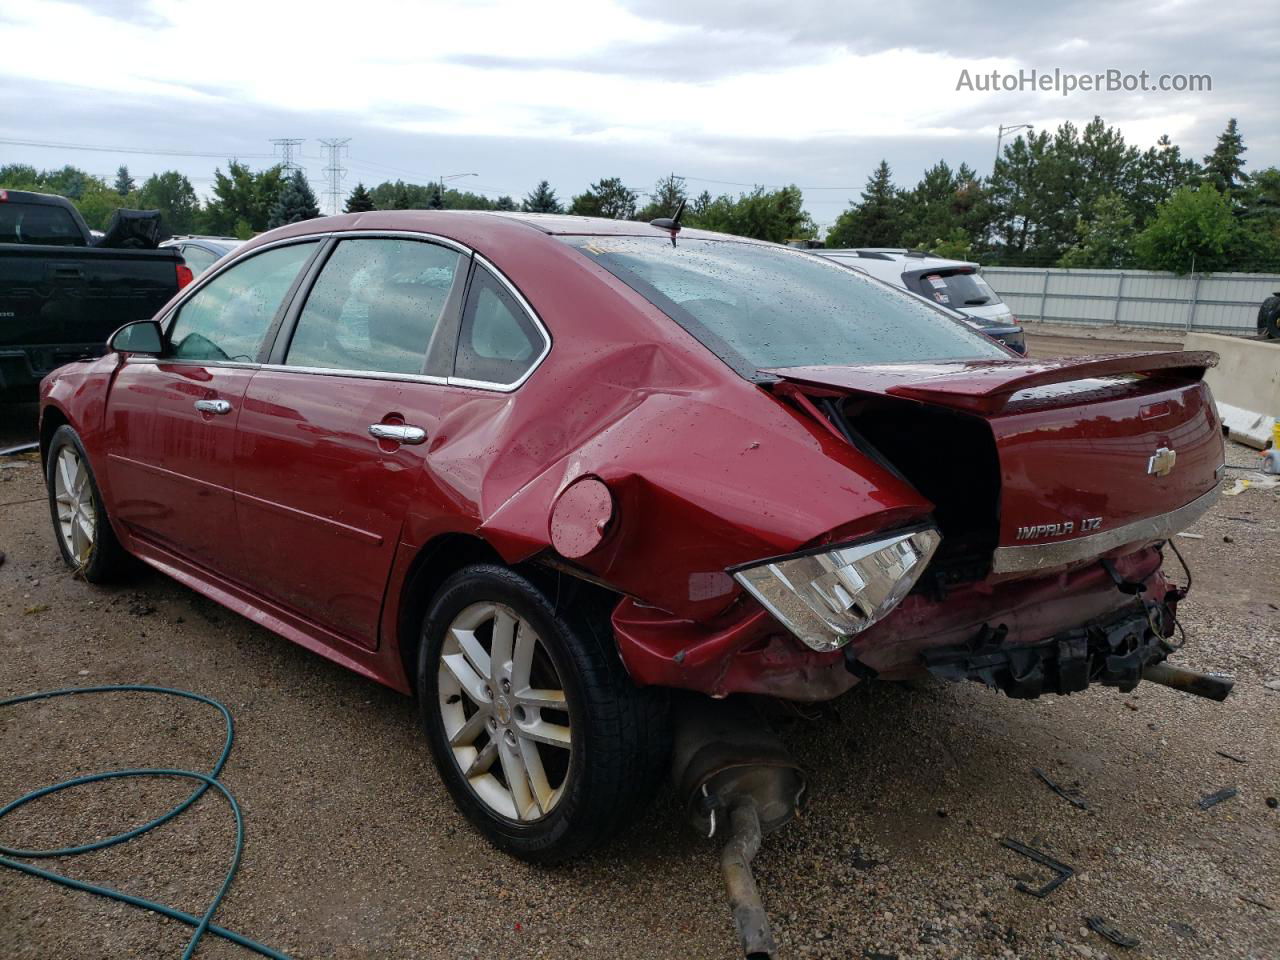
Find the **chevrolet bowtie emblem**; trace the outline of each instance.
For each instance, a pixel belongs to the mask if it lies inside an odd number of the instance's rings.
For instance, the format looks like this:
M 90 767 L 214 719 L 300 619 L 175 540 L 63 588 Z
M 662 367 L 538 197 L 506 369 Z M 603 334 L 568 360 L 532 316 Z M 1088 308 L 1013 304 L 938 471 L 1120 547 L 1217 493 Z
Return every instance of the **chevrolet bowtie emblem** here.
M 1173 470 L 1176 462 L 1176 451 L 1170 448 L 1161 446 L 1157 449 L 1154 455 L 1149 458 L 1147 474 L 1161 477 L 1166 476 Z

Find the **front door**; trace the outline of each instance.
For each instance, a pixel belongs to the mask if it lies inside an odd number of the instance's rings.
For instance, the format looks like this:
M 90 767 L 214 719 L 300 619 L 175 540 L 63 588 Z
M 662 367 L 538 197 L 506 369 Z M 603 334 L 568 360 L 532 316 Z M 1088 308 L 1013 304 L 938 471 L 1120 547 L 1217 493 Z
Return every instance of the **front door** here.
M 424 460 L 449 397 L 442 368 L 432 375 L 427 357 L 448 351 L 429 351 L 436 331 L 449 329 L 467 268 L 467 256 L 433 242 L 391 237 L 357 237 L 338 241 L 303 303 L 287 345 L 277 346 L 276 361 L 253 376 L 241 409 L 236 446 L 236 502 L 246 575 L 259 591 L 350 640 L 375 648 L 383 597 L 405 515 L 419 484 L 429 482 Z
M 247 386 L 255 372 L 269 332 L 300 272 L 319 246 L 313 241 L 268 249 L 235 264 L 215 276 L 181 304 L 169 322 L 166 354 L 159 358 L 129 357 L 118 373 L 108 399 L 106 418 L 110 439 L 107 467 L 116 516 L 135 533 L 212 570 L 234 577 L 238 571 L 239 551 L 233 494 L 235 432 Z

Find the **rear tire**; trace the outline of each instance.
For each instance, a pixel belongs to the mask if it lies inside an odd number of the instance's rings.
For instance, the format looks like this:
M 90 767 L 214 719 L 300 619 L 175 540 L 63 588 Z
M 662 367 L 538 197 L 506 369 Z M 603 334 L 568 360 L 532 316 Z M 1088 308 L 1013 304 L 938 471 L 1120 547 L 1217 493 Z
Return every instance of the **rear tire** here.
M 46 457 L 46 483 L 55 538 L 65 563 L 90 583 L 99 584 L 119 580 L 133 568 L 132 560 L 116 538 L 89 460 L 76 431 L 65 423 L 53 434 Z
M 621 830 L 651 798 L 665 771 L 670 746 L 666 700 L 661 691 L 639 689 L 626 675 L 607 627 L 581 611 L 586 604 L 556 606 L 529 578 L 514 570 L 491 563 L 464 567 L 441 585 L 423 620 L 417 680 L 422 721 L 437 768 L 459 809 L 501 850 L 532 863 L 553 864 L 578 856 Z
M 1258 318 L 1258 327 L 1259 335 L 1268 339 L 1280 339 L 1280 293 L 1264 300 L 1259 309 Z

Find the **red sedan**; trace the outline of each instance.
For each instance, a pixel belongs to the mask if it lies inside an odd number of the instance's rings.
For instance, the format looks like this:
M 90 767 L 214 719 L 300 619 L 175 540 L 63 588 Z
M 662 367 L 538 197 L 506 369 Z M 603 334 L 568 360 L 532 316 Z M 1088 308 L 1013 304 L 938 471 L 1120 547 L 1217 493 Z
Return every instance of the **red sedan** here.
M 540 862 L 567 858 L 618 829 L 662 780 L 670 752 L 672 687 L 715 699 L 742 693 L 805 701 L 833 699 L 861 680 L 921 672 L 984 682 L 1018 698 L 1169 678 L 1180 590 L 1161 571 L 1166 539 L 1209 507 L 1224 463 L 1220 427 L 1201 377 L 1213 354 L 1173 353 L 1035 361 L 1020 358 L 918 299 L 809 253 L 685 228 L 564 217 L 405 211 L 346 215 L 282 227 L 244 245 L 176 297 L 154 318 L 118 330 L 107 356 L 62 367 L 42 384 L 41 437 L 53 520 L 65 561 L 90 582 L 107 581 L 137 558 L 304 647 L 417 698 L 439 772 L 463 811 L 502 848 Z

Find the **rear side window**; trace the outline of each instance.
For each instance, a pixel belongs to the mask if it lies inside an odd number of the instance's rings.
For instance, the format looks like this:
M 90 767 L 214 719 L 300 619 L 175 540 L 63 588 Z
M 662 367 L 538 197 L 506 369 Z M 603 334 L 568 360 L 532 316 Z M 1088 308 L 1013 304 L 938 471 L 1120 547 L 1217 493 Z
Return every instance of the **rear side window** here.
M 72 215 L 62 207 L 9 201 L 0 204 L 0 242 L 54 245 L 83 245 L 85 241 Z
M 237 263 L 216 276 L 183 304 L 170 331 L 170 356 L 177 359 L 255 362 L 276 314 L 299 272 L 315 251 L 317 240 L 267 250 Z
M 1003 303 L 999 296 L 979 274 L 968 272 L 938 272 L 934 271 L 915 276 L 913 286 L 915 291 L 940 304 L 955 309 L 992 305 Z
M 515 385 L 537 362 L 547 345 L 544 337 L 512 294 L 494 275 L 481 266 L 477 266 L 470 286 L 461 324 L 454 374 L 457 378 L 501 386 Z
M 428 346 L 445 309 L 463 257 L 456 251 L 427 242 L 392 238 L 360 238 L 341 241 L 323 267 L 301 313 L 285 361 L 290 366 L 406 374 L 422 374 Z
M 198 276 L 209 269 L 218 258 L 213 253 L 192 244 L 186 244 L 181 249 L 182 255 L 188 267 L 192 270 L 193 276 Z

